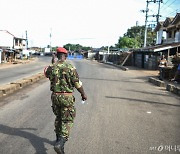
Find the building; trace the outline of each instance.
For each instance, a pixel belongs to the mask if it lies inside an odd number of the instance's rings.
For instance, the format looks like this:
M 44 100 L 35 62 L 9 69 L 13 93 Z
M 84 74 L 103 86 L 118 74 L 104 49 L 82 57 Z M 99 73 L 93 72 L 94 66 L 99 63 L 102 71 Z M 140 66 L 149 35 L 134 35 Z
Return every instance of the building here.
M 171 66 L 172 65 L 171 60 L 174 55 L 176 55 L 180 56 L 180 13 L 177 13 L 175 17 L 167 17 L 165 21 L 162 21 L 158 23 L 154 30 L 157 34 L 156 45 L 154 46 L 146 47 L 138 49 L 134 49 L 133 52 L 133 61 L 134 65 L 138 67 L 147 69 L 151 69 L 155 70 L 158 69 L 158 61 L 160 57 L 162 54 L 165 55 L 168 61 L 169 66 Z
M 1 55 L 1 62 L 12 61 L 15 59 L 16 59 L 16 55 L 20 53 L 23 49 L 26 49 L 26 39 L 17 37 L 13 35 L 13 34 L 6 30 L 0 30 L 0 49 L 2 50 Z
M 154 31 L 158 33 L 157 34 L 156 44 L 168 44 L 173 43 L 180 42 L 180 13 L 177 13 L 175 17 L 167 17 L 165 21 L 162 21 L 158 23 Z M 167 38 L 163 38 L 163 34 L 165 31 L 165 37 Z

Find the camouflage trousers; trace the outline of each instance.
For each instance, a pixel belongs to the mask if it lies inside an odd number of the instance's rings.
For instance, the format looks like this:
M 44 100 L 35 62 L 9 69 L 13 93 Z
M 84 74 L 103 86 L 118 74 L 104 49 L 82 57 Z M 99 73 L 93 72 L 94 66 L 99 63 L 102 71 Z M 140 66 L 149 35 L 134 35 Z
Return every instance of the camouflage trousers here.
M 67 141 L 68 140 L 70 132 L 71 127 L 72 129 L 74 119 L 76 114 L 76 110 L 74 106 L 75 101 L 75 97 L 72 95 L 57 95 L 54 93 L 53 92 L 51 96 L 52 104 L 52 108 L 53 112 L 55 115 L 56 116 L 55 121 L 55 131 L 56 135 L 64 137 Z

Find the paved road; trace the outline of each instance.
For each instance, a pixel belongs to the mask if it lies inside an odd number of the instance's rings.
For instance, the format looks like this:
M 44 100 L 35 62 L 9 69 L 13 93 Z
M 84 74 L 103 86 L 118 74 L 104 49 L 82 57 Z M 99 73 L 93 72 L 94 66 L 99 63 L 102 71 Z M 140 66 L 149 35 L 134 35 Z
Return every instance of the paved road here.
M 22 78 L 29 76 L 33 74 L 40 73 L 38 72 L 43 72 L 43 68 L 48 65 L 49 65 L 51 61 L 51 57 L 47 56 L 42 56 L 44 57 L 40 57 L 35 61 L 31 62 L 27 64 L 22 64 L 15 67 L 6 68 L 0 69 L 0 85 L 6 84 L 19 79 Z
M 180 145 L 180 98 L 147 82 L 142 74 L 138 74 L 131 71 L 123 71 L 114 67 L 85 60 L 80 61 L 72 61 L 76 66 L 88 96 L 87 104 L 81 104 L 79 94 L 75 91 L 77 114 L 74 126 L 69 140 L 65 146 L 65 150 L 66 154 L 140 154 L 163 153 L 161 154 L 178 153 L 174 149 L 169 152 L 165 146 L 169 145 L 173 146 Z M 37 83 L 20 91 L 15 94 L 0 100 L 1 104 L 0 111 L 0 153 L 3 154 L 55 154 L 53 147 L 55 136 L 53 129 L 54 116 L 51 109 L 49 82 L 45 79 Z M 162 150 L 161 153 L 157 150 Z

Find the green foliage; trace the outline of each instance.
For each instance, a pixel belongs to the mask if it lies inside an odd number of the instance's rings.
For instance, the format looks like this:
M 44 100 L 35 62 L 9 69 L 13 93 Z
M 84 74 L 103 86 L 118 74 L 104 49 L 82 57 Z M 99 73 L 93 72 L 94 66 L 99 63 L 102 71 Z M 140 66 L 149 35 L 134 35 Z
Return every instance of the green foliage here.
M 110 45 L 109 50 L 117 50 L 117 47 L 113 46 L 111 46 Z M 106 50 L 108 50 L 108 46 L 103 46 L 99 49 L 104 50 L 108 51 Z
M 124 34 L 124 36 L 132 38 L 141 37 L 144 35 L 144 26 L 134 26 L 127 30 L 127 33 Z
M 67 50 L 76 51 L 87 51 L 91 49 L 91 47 L 86 47 L 79 44 L 69 44 L 71 43 L 64 45 L 63 47 L 67 49 Z
M 135 38 L 124 37 L 120 37 L 118 41 L 118 44 L 116 44 L 116 47 L 121 48 L 137 48 L 141 45 L 140 44 Z
M 103 46 L 102 45 L 101 50 L 108 50 L 108 46 Z
M 57 51 L 55 50 L 59 47 L 57 45 L 56 47 L 52 47 L 52 51 Z
M 82 50 L 86 51 L 91 50 L 91 47 L 82 47 Z
M 117 42 L 116 47 L 122 48 L 126 47 L 127 48 L 138 48 L 143 47 L 144 42 L 144 38 L 145 28 L 144 26 L 134 26 L 130 28 L 127 30 L 127 34 L 126 32 L 123 37 L 119 37 L 118 44 Z M 155 40 L 156 36 L 155 32 L 153 32 L 152 28 L 148 28 L 147 31 L 147 46 L 153 45 Z
M 137 47 L 139 47 L 143 46 L 144 38 L 144 31 L 145 27 L 143 26 L 134 26 L 127 30 L 127 33 L 124 34 L 124 37 L 133 38 L 135 39 L 139 42 L 139 46 Z
M 150 29 L 149 31 L 148 29 L 147 38 L 147 46 L 151 46 L 155 45 L 156 33 L 152 31 L 152 29 Z

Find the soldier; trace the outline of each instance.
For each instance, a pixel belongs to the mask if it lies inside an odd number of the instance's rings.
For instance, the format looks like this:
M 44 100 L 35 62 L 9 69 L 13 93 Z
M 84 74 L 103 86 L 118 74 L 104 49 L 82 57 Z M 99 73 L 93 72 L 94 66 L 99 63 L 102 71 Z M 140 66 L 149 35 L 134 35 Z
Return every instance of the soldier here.
M 57 62 L 56 62 L 45 69 L 45 75 L 50 81 L 50 89 L 52 92 L 51 98 L 52 102 L 52 109 L 56 117 L 55 120 L 55 124 L 56 142 L 54 146 L 54 150 L 59 154 L 64 154 L 64 145 L 67 140 L 68 140 L 70 131 L 73 125 L 73 121 L 75 117 L 76 111 L 74 104 L 75 102 L 75 98 L 73 95 L 74 88 L 76 88 L 79 92 L 81 94 L 82 100 L 87 100 L 87 97 L 83 89 L 82 84 L 76 71 L 75 67 L 71 65 L 72 64 L 66 62 L 67 54 L 68 53 L 66 49 L 58 46 L 57 51 L 57 58 L 58 58 Z

